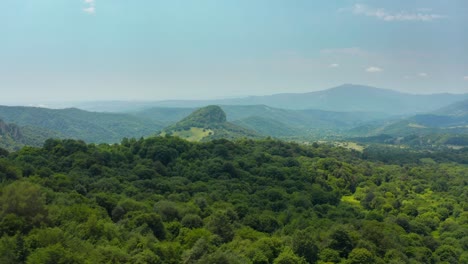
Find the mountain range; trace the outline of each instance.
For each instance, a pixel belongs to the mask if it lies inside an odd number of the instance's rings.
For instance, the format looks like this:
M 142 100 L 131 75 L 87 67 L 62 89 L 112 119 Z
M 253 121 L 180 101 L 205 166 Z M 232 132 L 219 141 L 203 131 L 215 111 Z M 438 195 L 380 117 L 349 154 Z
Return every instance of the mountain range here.
M 434 94 L 412 94 L 361 85 L 345 84 L 340 86 L 320 91 L 301 93 L 286 93 L 262 96 L 253 96 L 238 98 L 211 100 L 172 100 L 149 102 L 128 102 L 124 101 L 104 102 L 90 102 L 73 105 L 84 110 L 117 112 L 128 111 L 138 111 L 154 107 L 183 107 L 187 108 L 202 107 L 208 105 L 266 105 L 270 107 L 298 110 L 311 109 L 341 112 L 379 112 L 394 115 L 407 115 L 434 111 L 461 100 L 468 99 L 468 94 L 450 94 L 446 93 Z
M 88 103 L 86 107 L 104 108 L 110 112 L 95 112 L 75 108 L 51 109 L 36 107 L 22 107 L 0 106 L 0 119 L 4 120 L 2 124 L 2 136 L 0 146 L 9 146 L 40 145 L 46 138 L 72 138 L 94 143 L 115 143 L 126 137 L 138 138 L 161 134 L 173 134 L 191 140 L 207 140 L 223 137 L 231 139 L 241 137 L 249 137 L 254 138 L 268 136 L 281 138 L 306 140 L 322 138 L 347 137 L 363 137 L 390 138 L 447 134 L 456 135 L 468 133 L 468 100 L 466 94 L 460 95 L 443 94 L 435 95 L 413 95 L 365 86 L 344 85 L 323 91 L 301 94 L 281 94 L 270 96 L 217 100 L 224 103 L 218 106 L 202 107 L 207 101 L 122 102 L 107 102 L 96 104 Z M 185 107 L 165 107 L 160 105 L 181 105 L 185 103 Z M 316 108 L 301 109 L 308 106 Z M 280 108 L 273 105 L 286 107 Z M 120 106 L 125 106 L 118 111 Z

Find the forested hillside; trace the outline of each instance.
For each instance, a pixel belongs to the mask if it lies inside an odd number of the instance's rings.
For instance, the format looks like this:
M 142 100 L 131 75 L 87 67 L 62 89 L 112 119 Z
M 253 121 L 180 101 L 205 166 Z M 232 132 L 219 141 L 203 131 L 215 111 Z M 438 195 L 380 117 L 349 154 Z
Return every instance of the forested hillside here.
M 0 146 L 1 148 L 12 149 L 22 146 L 21 142 L 23 138 L 23 135 L 19 127 L 13 124 L 8 124 L 4 122 L 4 121 L 0 119 Z
M 145 139 L 126 139 L 115 145 L 95 145 L 73 140 L 48 140 L 42 148 L 26 147 L 13 154 L 0 149 L 0 263 L 294 263 L 468 263 L 468 173 L 465 150 L 440 153 L 407 151 L 405 155 L 392 155 L 387 161 L 384 152 L 356 152 L 320 144 L 305 146 L 273 140 L 216 140 L 204 143 L 192 143 L 175 137 L 156 137 Z
M 40 136 L 40 134 L 48 134 L 41 138 L 57 137 L 78 139 L 96 143 L 113 143 L 118 142 L 124 137 L 139 137 L 153 135 L 163 127 L 157 122 L 140 118 L 125 114 L 107 113 L 89 112 L 74 108 L 64 109 L 52 109 L 33 107 L 22 107 L 0 106 L 0 117 L 6 122 L 15 124 L 21 127 L 30 127 L 31 137 Z M 40 143 L 42 145 L 43 139 Z
M 444 146 L 452 146 L 459 147 L 468 145 L 468 101 L 464 101 L 455 103 L 451 105 L 430 113 L 424 114 L 420 114 L 398 120 L 369 123 L 354 128 L 348 131 L 348 135 L 358 136 L 350 139 L 354 141 L 379 143 L 390 144 L 402 144 L 414 147 L 419 147 L 428 148 Z
M 227 139 L 250 138 L 259 138 L 260 136 L 256 132 L 229 122 L 227 122 L 226 114 L 219 106 L 211 105 L 196 110 L 192 113 L 175 124 L 164 129 L 162 133 L 163 135 L 167 134 L 177 136 L 192 141 L 207 141 L 215 139 Z
M 313 128 L 328 128 L 341 129 L 353 127 L 367 122 L 384 119 L 390 117 L 384 113 L 368 112 L 345 112 L 327 111 L 311 109 L 303 110 L 295 110 L 276 108 L 263 105 L 219 105 L 227 116 L 227 121 L 232 122 L 242 122 L 252 118 L 273 119 L 284 124 L 282 125 L 296 129 Z M 186 117 L 197 108 L 175 108 L 155 107 L 131 113 L 136 116 L 155 121 L 172 124 Z M 263 127 L 261 124 L 259 127 Z M 298 130 L 297 134 L 300 134 Z
M 60 133 L 51 131 L 43 128 L 27 126 L 21 127 L 15 124 L 11 123 L 6 123 L 0 119 L 0 147 L 11 151 L 14 150 L 18 150 L 25 146 L 42 146 L 45 141 L 49 138 L 59 138 L 63 137 Z

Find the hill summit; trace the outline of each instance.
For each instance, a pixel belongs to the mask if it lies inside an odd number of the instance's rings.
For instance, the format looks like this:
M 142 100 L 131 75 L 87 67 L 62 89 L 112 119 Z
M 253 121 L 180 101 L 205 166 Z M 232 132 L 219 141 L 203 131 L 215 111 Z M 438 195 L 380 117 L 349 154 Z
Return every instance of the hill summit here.
M 221 138 L 232 139 L 246 137 L 259 137 L 256 133 L 240 126 L 227 122 L 226 114 L 219 106 L 213 105 L 208 105 L 210 106 L 203 107 L 196 110 L 191 114 L 175 124 L 165 128 L 162 134 L 171 134 L 192 141 L 204 141 Z
M 209 128 L 218 127 L 222 124 L 227 122 L 226 115 L 224 111 L 220 107 L 216 105 L 210 105 L 196 110 L 191 114 L 180 121 L 176 125 L 180 128 L 187 128 L 194 127 Z

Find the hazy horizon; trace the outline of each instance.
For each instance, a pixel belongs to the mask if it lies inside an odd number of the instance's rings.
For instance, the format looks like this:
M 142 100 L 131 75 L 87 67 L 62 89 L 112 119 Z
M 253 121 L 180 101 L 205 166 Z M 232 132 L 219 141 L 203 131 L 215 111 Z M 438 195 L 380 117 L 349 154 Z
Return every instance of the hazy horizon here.
M 86 104 L 105 103 L 139 103 L 143 104 L 148 103 L 148 104 L 160 102 L 181 101 L 220 101 L 232 99 L 241 99 L 255 97 L 265 97 L 286 94 L 302 94 L 325 91 L 344 86 L 355 86 L 368 87 L 383 90 L 388 90 L 410 95 L 427 95 L 446 94 L 461 95 L 468 94 L 468 92 L 464 93 L 449 93 L 445 92 L 425 93 L 415 93 L 400 91 L 389 89 L 358 84 L 344 84 L 315 91 L 277 93 L 271 94 L 256 94 L 248 95 L 230 96 L 223 97 L 223 96 L 200 98 L 184 98 L 154 99 L 111 99 L 107 98 L 101 99 L 77 100 L 43 100 L 21 101 L 11 101 L 9 102 L 0 100 L 0 105 L 11 106 L 43 107 L 44 108 L 58 109 L 82 106 Z
M 360 84 L 414 94 L 452 93 L 457 94 L 468 93 L 468 35 L 464 26 L 468 24 L 468 2 L 460 0 L 447 2 L 434 1 L 349 1 L 312 1 L 300 0 L 295 2 L 258 0 L 254 1 L 157 1 L 89 0 L 61 1 L 5 0 L 0 18 L 0 34 L 7 36 L 0 44 L 0 104 L 36 104 L 45 102 L 142 101 L 217 99 L 320 91 L 348 83 Z

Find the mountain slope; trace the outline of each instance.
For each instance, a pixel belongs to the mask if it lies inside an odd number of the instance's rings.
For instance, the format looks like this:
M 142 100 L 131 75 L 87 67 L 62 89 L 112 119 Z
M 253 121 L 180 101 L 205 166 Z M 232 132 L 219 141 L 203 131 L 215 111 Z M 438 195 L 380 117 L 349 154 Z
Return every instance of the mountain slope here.
M 468 100 L 464 100 L 452 104 L 443 108 L 437 110 L 433 112 L 433 113 L 437 115 L 450 116 L 468 116 Z
M 246 118 L 234 121 L 232 122 L 235 124 L 247 128 L 260 134 L 269 136 L 278 137 L 287 137 L 300 135 L 306 133 L 306 131 L 301 131 L 300 129 L 291 127 L 274 119 L 255 116 L 251 116 Z
M 453 135 L 460 134 L 468 134 L 468 117 L 446 116 L 442 116 L 430 114 L 424 114 L 422 115 L 417 115 L 402 119 L 386 122 L 377 122 L 373 124 L 368 124 L 354 128 L 348 131 L 348 135 L 361 136 L 374 136 L 382 134 L 391 135 L 396 137 L 401 136 L 415 135 L 424 136 L 436 134 L 449 134 Z
M 425 114 L 420 114 L 383 124 L 371 126 L 364 126 L 351 130 L 349 135 L 357 135 L 361 132 L 360 137 L 354 139 L 361 142 L 371 142 L 401 144 L 424 146 L 438 146 L 442 145 L 459 146 L 468 146 L 468 100 L 455 103 L 441 109 Z M 361 136 L 371 136 L 366 138 Z
M 20 129 L 17 125 L 5 123 L 3 120 L 0 120 L 0 148 L 2 148 L 10 150 L 16 149 L 22 146 L 23 146 L 22 139 L 23 141 L 23 135 Z
M 392 122 L 387 122 L 383 124 L 376 124 L 373 126 L 363 126 L 359 128 L 354 128 L 353 131 L 356 132 L 360 131 L 363 132 L 367 130 L 371 135 L 376 135 L 382 133 L 397 136 L 418 135 L 441 134 L 464 134 L 468 133 L 468 100 L 463 100 L 431 112 L 423 114 L 419 114 L 404 118 L 395 120 Z
M 170 134 L 184 138 L 193 141 L 204 141 L 221 138 L 232 139 L 245 137 L 254 138 L 260 137 L 255 132 L 250 130 L 228 122 L 224 111 L 219 106 L 211 105 L 196 110 L 191 114 L 175 124 L 164 129 L 163 134 Z
M 67 109 L 53 109 L 30 107 L 16 107 L 0 106 L 0 117 L 7 122 L 11 122 L 21 126 L 28 126 L 48 130 L 67 138 L 81 139 L 88 142 L 107 143 L 119 142 L 124 137 L 140 137 L 154 134 L 163 127 L 160 124 L 151 120 L 147 120 L 126 114 L 106 113 L 89 112 L 73 108 Z
M 359 112 L 336 112 L 317 110 L 292 110 L 276 108 L 263 105 L 221 105 L 222 110 L 227 114 L 227 121 L 235 123 L 241 122 L 249 118 L 250 125 L 255 125 L 256 122 L 251 122 L 253 118 L 259 118 L 271 120 L 282 123 L 286 126 L 297 130 L 310 129 L 343 129 L 353 127 L 370 121 L 379 120 L 389 116 L 381 113 Z M 132 113 L 137 116 L 155 120 L 160 120 L 166 123 L 171 124 L 187 116 L 196 109 L 192 108 L 172 108 L 156 107 Z M 252 126 L 251 129 L 256 130 L 258 129 Z
M 11 151 L 17 150 L 24 146 L 41 146 L 46 139 L 51 138 L 61 138 L 62 136 L 58 133 L 49 130 L 36 127 L 29 127 L 31 126 L 21 127 L 13 123 L 8 124 L 0 119 L 0 148 L 4 148 Z
M 142 118 L 150 120 L 161 123 L 166 125 L 170 125 L 190 115 L 197 108 L 193 108 L 173 107 L 172 108 L 166 107 L 151 107 L 146 109 L 130 112 L 129 114 Z

